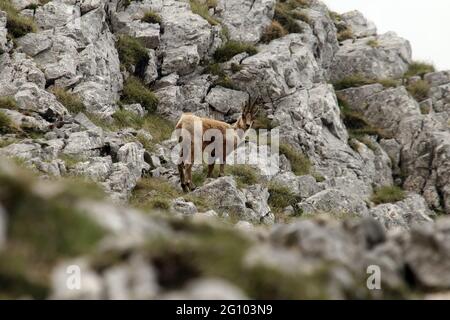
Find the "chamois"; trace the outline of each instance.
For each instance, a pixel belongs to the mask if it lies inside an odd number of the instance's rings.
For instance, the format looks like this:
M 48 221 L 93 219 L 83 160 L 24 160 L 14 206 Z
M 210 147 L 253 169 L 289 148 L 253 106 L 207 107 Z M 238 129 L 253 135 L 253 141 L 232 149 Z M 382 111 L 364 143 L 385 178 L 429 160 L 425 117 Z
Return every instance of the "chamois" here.
M 207 146 L 214 143 L 214 136 L 210 141 L 206 141 L 204 134 L 211 129 L 218 130 L 221 134 L 223 139 L 223 143 L 217 152 L 212 152 L 208 164 L 208 172 L 207 177 L 211 179 L 216 160 L 219 159 L 220 166 L 219 177 L 223 176 L 226 158 L 229 152 L 234 151 L 244 137 L 246 132 L 251 128 L 255 119 L 258 109 L 256 106 L 256 101 L 248 104 L 244 107 L 240 116 L 234 124 L 230 124 L 209 118 L 199 117 L 189 113 L 183 113 L 175 128 L 179 130 L 187 130 L 184 132 L 190 135 L 190 139 L 184 141 L 182 136 L 178 136 L 182 147 L 180 154 L 180 161 L 178 165 L 181 186 L 184 192 L 193 191 L 195 187 L 192 182 L 192 170 L 194 159 L 194 142 L 195 136 L 194 123 L 197 123 L 201 132 L 195 133 L 201 136 L 201 148 L 202 154 Z M 187 155 L 183 154 L 183 150 L 190 150 L 190 158 L 186 160 Z M 233 135 L 227 135 L 227 129 Z M 231 145 L 232 147 L 226 147 Z

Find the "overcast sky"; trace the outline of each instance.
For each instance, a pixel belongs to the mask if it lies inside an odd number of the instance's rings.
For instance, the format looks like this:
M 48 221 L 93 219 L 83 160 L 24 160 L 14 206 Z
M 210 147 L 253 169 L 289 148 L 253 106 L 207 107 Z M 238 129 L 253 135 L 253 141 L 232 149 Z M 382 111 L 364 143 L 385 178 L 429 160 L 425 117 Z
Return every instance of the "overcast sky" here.
M 323 0 L 331 10 L 341 13 L 353 10 L 358 10 L 375 23 L 378 28 L 378 33 L 383 33 L 387 31 L 394 31 L 399 35 L 407 39 L 411 42 L 413 53 L 413 58 L 417 60 L 423 60 L 434 63 L 438 70 L 450 70 L 450 0 L 430 0 L 426 1 L 420 0 Z

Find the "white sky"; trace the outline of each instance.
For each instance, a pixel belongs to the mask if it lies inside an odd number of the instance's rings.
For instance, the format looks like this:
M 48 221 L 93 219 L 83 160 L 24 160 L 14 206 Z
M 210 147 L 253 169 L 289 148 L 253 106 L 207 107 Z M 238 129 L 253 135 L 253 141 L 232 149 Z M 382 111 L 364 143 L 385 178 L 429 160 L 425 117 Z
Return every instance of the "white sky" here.
M 387 31 L 394 31 L 400 36 L 408 39 L 411 43 L 413 54 L 413 59 L 433 62 L 438 70 L 450 70 L 450 0 L 430 0 L 426 1 L 420 0 L 322 0 L 331 10 L 342 13 L 356 9 L 363 13 L 365 17 L 374 22 L 378 29 L 378 33 L 383 33 Z

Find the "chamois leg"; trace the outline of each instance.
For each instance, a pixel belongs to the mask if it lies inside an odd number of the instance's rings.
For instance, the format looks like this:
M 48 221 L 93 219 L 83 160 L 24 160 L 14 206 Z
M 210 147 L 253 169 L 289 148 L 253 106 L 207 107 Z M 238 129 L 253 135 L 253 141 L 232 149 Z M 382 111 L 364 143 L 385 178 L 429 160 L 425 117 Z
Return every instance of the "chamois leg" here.
M 209 163 L 208 168 L 207 178 L 212 178 L 212 176 L 215 164 L 213 163 L 214 164 L 210 164 Z
M 224 173 L 225 163 L 222 163 L 220 164 L 219 177 L 223 177 L 224 175 Z
M 196 188 L 194 187 L 192 180 L 192 170 L 193 164 L 187 164 L 186 166 L 187 186 L 191 192 L 192 191 Z
M 178 164 L 178 168 L 180 179 L 180 183 L 184 193 L 189 191 L 188 187 L 186 183 L 185 170 L 185 165 L 183 159 L 183 150 L 181 150 L 180 153 L 180 163 Z

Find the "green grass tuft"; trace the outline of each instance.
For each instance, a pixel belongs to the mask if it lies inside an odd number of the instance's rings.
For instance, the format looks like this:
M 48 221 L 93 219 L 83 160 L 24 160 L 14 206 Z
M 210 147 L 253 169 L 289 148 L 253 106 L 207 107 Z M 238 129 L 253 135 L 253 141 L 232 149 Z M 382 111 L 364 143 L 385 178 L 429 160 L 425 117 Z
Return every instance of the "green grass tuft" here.
M 231 40 L 216 50 L 214 54 L 214 59 L 218 62 L 225 62 L 229 60 L 236 55 L 245 52 L 250 55 L 254 55 L 258 52 L 255 46 L 239 41 Z
M 268 201 L 269 205 L 275 212 L 279 212 L 285 208 L 289 206 L 297 208 L 297 204 L 300 200 L 297 195 L 296 195 L 286 186 L 276 183 L 270 183 L 268 186 L 268 190 L 270 195 Z M 301 214 L 298 211 L 297 214 Z
M 13 124 L 11 120 L 4 112 L 0 111 L 0 133 L 3 134 L 11 133 L 15 131 L 14 125 Z
M 60 88 L 55 88 L 50 91 L 55 95 L 55 96 L 59 102 L 65 106 L 70 113 L 75 114 L 86 111 L 86 107 L 77 94 L 74 94 L 64 89 Z
M 7 15 L 7 22 L 6 26 L 9 35 L 13 38 L 18 38 L 23 36 L 31 32 L 35 32 L 37 29 L 33 19 L 21 15 L 18 10 L 14 8 L 14 7 L 9 0 L 0 0 L 0 10 L 5 11 Z
M 18 107 L 17 103 L 13 97 L 8 96 L 6 97 L 0 97 L 0 109 L 18 110 Z
M 379 41 L 375 39 L 371 39 L 367 41 L 367 45 L 373 48 L 378 48 L 380 45 Z
M 400 187 L 396 186 L 382 186 L 384 187 L 377 188 L 371 198 L 371 201 L 375 203 L 376 204 L 393 203 L 395 202 L 404 200 L 406 196 L 405 193 Z
M 126 81 L 124 85 L 121 102 L 128 104 L 139 103 L 144 108 L 151 113 L 155 111 L 157 107 L 158 103 L 158 99 L 152 91 L 142 83 L 142 81 L 135 77 L 129 77 Z
M 409 78 L 414 76 L 418 76 L 422 77 L 426 74 L 428 73 L 435 72 L 435 68 L 434 65 L 426 62 L 417 61 L 413 61 L 409 66 L 408 70 L 404 75 L 405 78 Z
M 225 165 L 224 174 L 233 176 L 236 180 L 238 188 L 244 188 L 250 185 L 254 185 L 260 181 L 260 177 L 259 173 L 257 169 L 250 165 L 234 165 Z M 207 176 L 208 166 L 204 165 L 202 169 L 193 172 L 192 177 L 194 185 L 199 186 L 203 185 L 204 181 L 205 181 Z M 213 173 L 213 177 L 217 177 L 219 174 L 219 166 L 220 165 L 216 164 Z
M 141 42 L 137 39 L 127 35 L 120 35 L 116 44 L 116 45 L 121 63 L 127 70 L 134 69 L 134 75 L 142 75 L 144 72 L 148 62 L 149 58 L 147 50 Z
M 279 145 L 279 150 L 281 154 L 285 155 L 288 160 L 289 160 L 291 164 L 292 170 L 297 176 L 305 175 L 309 174 L 311 170 L 311 163 L 309 159 L 304 155 L 296 150 L 288 144 L 283 143 Z
M 285 29 L 278 21 L 274 20 L 273 20 L 270 25 L 266 27 L 262 36 L 261 41 L 265 43 L 268 43 L 273 40 L 284 36 L 288 33 Z
M 374 79 L 368 78 L 363 75 L 359 74 L 355 74 L 350 76 L 349 76 L 342 79 L 333 83 L 335 90 L 342 90 L 350 88 L 360 87 L 366 85 L 374 84 L 378 83 L 383 85 L 386 88 L 395 87 L 399 85 L 399 81 L 392 79 Z
M 428 94 L 430 89 L 430 87 L 429 83 L 423 80 L 419 80 L 412 83 L 406 87 L 408 91 L 416 100 L 420 102 L 428 98 Z
M 151 10 L 145 12 L 143 18 L 140 20 L 143 22 L 154 24 L 160 24 L 161 22 L 161 18 L 159 14 Z

